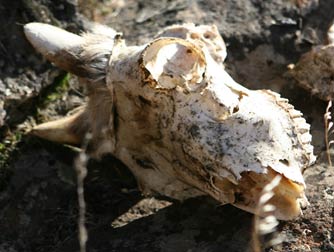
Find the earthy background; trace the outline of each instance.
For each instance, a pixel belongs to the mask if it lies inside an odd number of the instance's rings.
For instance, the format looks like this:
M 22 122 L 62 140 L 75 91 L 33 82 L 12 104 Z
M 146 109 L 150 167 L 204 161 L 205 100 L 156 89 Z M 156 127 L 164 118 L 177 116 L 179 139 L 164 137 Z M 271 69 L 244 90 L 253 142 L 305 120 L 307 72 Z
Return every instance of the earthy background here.
M 110 26 L 123 33 L 129 44 L 136 44 L 146 42 L 163 27 L 176 23 L 189 22 L 200 24 L 216 24 L 227 44 L 228 54 L 226 68 L 237 81 L 252 89 L 268 88 L 279 92 L 291 102 L 297 109 L 301 110 L 312 127 L 313 140 L 318 162 L 304 172 L 310 205 L 298 220 L 280 223 L 278 234 L 283 240 L 283 244 L 267 251 L 334 251 L 334 191 L 334 168 L 328 166 L 324 152 L 323 120 L 326 104 L 302 89 L 286 74 L 288 64 L 296 63 L 301 54 L 324 42 L 328 28 L 334 19 L 334 0 L 274 0 L 270 1 L 252 0 L 177 0 L 173 1 L 165 0 L 154 1 L 144 0 L 80 0 L 0 0 L 0 226 L 0 252 L 30 251 L 67 252 L 78 251 L 77 232 L 77 206 L 75 178 L 73 162 L 78 153 L 76 149 L 44 141 L 30 136 L 26 133 L 32 125 L 62 116 L 84 102 L 83 91 L 75 78 L 52 66 L 33 50 L 25 39 L 22 30 L 25 23 L 35 21 L 53 24 L 78 33 L 89 29 L 89 22 L 93 20 Z M 181 203 L 164 198 L 143 197 L 138 190 L 135 180 L 126 167 L 112 157 L 107 155 L 102 161 L 92 160 L 88 164 L 89 173 L 86 180 L 87 224 L 89 231 L 88 251 L 193 251 L 233 251 L 237 252 L 252 251 L 250 243 L 253 227 L 253 216 L 230 206 L 223 206 L 209 198 L 192 199 Z

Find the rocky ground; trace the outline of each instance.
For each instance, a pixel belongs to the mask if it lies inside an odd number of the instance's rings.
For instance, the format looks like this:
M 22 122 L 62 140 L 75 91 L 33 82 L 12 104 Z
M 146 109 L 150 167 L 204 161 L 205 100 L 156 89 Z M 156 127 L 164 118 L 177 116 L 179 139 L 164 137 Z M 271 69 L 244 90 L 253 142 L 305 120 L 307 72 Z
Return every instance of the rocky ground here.
M 64 115 L 84 101 L 83 91 L 75 78 L 55 68 L 41 58 L 27 43 L 22 32 L 23 24 L 33 21 L 49 23 L 77 32 L 89 29 L 88 19 L 104 23 L 123 33 L 129 44 L 145 43 L 163 27 L 172 24 L 186 22 L 217 25 L 228 46 L 227 69 L 236 80 L 250 88 L 269 88 L 279 92 L 304 114 L 311 127 L 318 162 L 304 172 L 310 205 L 297 221 L 281 222 L 278 232 L 283 241 L 281 245 L 267 250 L 272 251 L 334 251 L 334 190 L 334 167 L 329 167 L 324 151 L 323 120 L 326 104 L 302 89 L 286 74 L 288 64 L 295 63 L 301 54 L 324 42 L 328 28 L 334 19 L 334 2 L 330 0 L 275 0 L 271 1 L 229 0 L 173 0 L 150 1 L 146 0 L 83 1 L 65 0 L 0 0 L 0 8 L 0 148 L 0 251 L 8 252 L 25 251 L 45 251 L 62 252 L 78 250 L 77 233 L 77 219 L 78 211 L 73 163 L 78 154 L 77 149 L 48 142 L 29 136 L 26 132 L 32 125 Z M 87 224 L 89 231 L 88 251 L 233 251 L 237 252 L 252 251 L 251 240 L 253 229 L 253 216 L 230 206 L 223 206 L 209 198 L 197 198 L 180 203 L 164 198 L 143 197 L 138 190 L 135 180 L 125 166 L 110 155 L 99 161 L 91 159 L 88 165 L 89 172 L 85 186 L 85 195 L 87 206 Z

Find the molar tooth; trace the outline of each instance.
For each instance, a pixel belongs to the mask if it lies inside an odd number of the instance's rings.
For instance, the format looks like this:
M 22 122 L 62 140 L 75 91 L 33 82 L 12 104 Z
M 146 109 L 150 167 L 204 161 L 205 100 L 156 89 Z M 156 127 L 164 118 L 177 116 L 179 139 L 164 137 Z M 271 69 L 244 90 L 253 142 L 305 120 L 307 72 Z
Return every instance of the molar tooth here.
M 303 115 L 300 111 L 296 110 L 292 110 L 291 112 L 290 110 L 290 115 L 294 120 L 294 118 L 301 117 Z
M 278 98 L 279 102 L 288 103 L 289 101 L 289 100 L 285 98 L 280 97 Z M 293 106 L 291 104 L 288 105 Z
M 301 135 L 300 138 L 300 139 L 303 144 L 310 143 L 312 139 L 312 136 L 310 134 L 306 133 L 305 133 Z
M 312 127 L 308 124 L 306 123 L 300 127 L 300 129 L 302 133 L 309 132 L 310 131 L 310 127 Z
M 306 153 L 313 153 L 313 149 L 314 149 L 312 145 L 309 145 L 305 146 L 305 149 Z
M 296 118 L 295 119 L 294 117 L 293 122 L 299 126 L 300 128 L 303 124 L 303 126 L 306 125 L 306 122 L 304 118 L 300 117 Z

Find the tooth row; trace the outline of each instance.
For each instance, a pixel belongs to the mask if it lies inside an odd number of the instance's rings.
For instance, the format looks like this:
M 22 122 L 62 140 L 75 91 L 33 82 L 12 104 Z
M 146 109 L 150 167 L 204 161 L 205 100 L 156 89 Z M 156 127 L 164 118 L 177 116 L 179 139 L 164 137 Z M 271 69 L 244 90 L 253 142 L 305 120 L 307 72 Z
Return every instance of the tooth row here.
M 288 99 L 282 98 L 278 95 L 274 96 L 277 98 L 277 103 L 288 112 L 293 124 L 295 130 L 297 134 L 297 138 L 299 143 L 300 143 L 301 147 L 307 154 L 307 158 L 312 164 L 315 160 L 315 156 L 313 154 L 313 147 L 311 144 L 312 137 L 310 133 L 309 134 L 310 128 L 310 126 L 302 116 L 303 114 L 299 111 L 294 109 L 293 105 L 292 105 L 288 103 Z

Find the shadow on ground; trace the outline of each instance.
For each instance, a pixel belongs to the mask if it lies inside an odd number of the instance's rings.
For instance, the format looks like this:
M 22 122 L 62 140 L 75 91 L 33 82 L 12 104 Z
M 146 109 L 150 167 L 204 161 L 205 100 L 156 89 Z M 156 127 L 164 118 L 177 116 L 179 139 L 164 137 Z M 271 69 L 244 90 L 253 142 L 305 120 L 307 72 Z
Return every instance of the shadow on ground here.
M 220 206 L 218 202 L 206 197 L 191 199 L 184 202 L 172 202 L 162 198 L 143 198 L 137 188 L 136 182 L 125 166 L 111 156 L 107 156 L 100 161 L 93 160 L 88 164 L 89 173 L 86 179 L 85 195 L 87 206 L 87 223 L 89 234 L 88 251 L 220 251 L 224 249 L 231 251 L 247 251 L 251 237 L 252 215 L 230 206 Z M 72 165 L 78 153 L 70 148 L 56 145 L 33 138 L 28 137 L 22 140 L 18 158 L 14 164 L 14 172 L 7 190 L 0 199 L 0 204 L 5 206 L 0 212 L 0 230 L 7 230 L 0 239 L 0 251 L 41 251 L 68 252 L 78 251 L 77 226 L 77 202 L 76 197 L 75 174 Z

